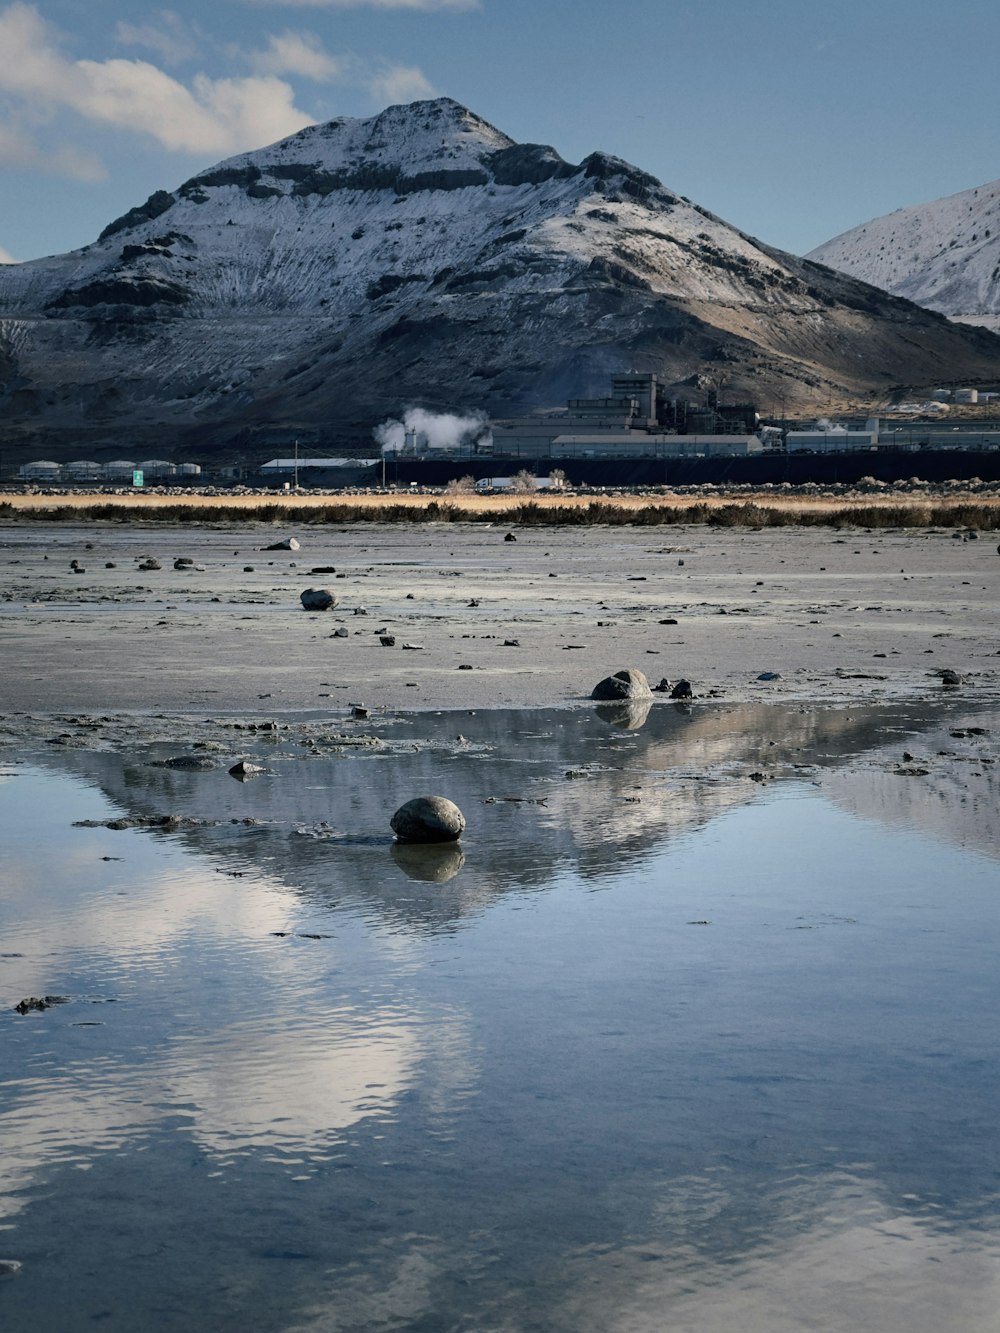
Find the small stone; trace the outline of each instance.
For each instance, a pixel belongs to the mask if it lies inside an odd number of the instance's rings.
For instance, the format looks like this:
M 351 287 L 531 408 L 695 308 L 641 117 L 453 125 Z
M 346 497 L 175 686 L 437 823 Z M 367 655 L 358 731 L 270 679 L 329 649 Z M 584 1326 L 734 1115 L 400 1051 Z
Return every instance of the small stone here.
M 459 664 L 457 669 L 461 671 L 471 671 L 474 667 L 470 664 Z
M 678 624 L 678 619 L 670 617 L 668 618 L 661 619 L 658 623 L 662 625 L 674 625 Z
M 300 601 L 304 609 L 308 611 L 322 611 L 329 610 L 336 606 L 336 600 L 331 590 L 327 588 L 309 588 L 300 593 Z
M 678 699 L 693 698 L 693 693 L 692 686 L 688 680 L 684 679 L 679 679 L 673 687 L 670 693 L 670 697 L 674 699 Z
M 588 779 L 590 775 L 587 771 L 580 769 L 568 769 L 565 773 L 565 778 L 569 780 L 577 780 Z
M 423 650 L 424 645 L 415 643 L 403 643 L 402 646 L 403 650 L 418 651 Z
M 228 769 L 229 775 L 239 780 L 243 781 L 258 776 L 266 771 L 263 767 L 247 760 L 241 760 Z
M 505 534 L 504 541 L 506 542 L 516 542 L 517 539 L 514 533 L 510 532 Z
M 270 551 L 272 550 L 277 551 L 281 550 L 292 551 L 296 551 L 300 549 L 300 543 L 293 536 L 268 545 L 262 549 Z
M 22 1265 L 21 1261 L 10 1259 L 0 1259 L 0 1278 L 8 1278 L 18 1275 L 22 1269 Z
M 394 647 L 396 643 L 396 636 L 389 634 L 384 634 L 380 636 L 380 645 L 387 647 Z
M 359 606 L 359 607 L 354 608 L 353 613 L 356 616 L 367 616 L 368 612 L 367 608 Z
M 112 561 L 105 562 L 105 569 L 113 569 L 117 567 L 116 562 Z
M 520 643 L 518 639 L 505 639 L 503 645 L 503 646 L 510 647 L 521 647 Z
M 955 688 L 963 684 L 963 680 L 960 674 L 956 671 L 952 669 L 943 669 L 940 674 L 942 686 L 948 688 Z
M 359 704 L 352 707 L 352 716 L 357 719 L 366 719 L 370 717 L 370 708 L 365 705 Z
M 41 1012 L 51 1007 L 69 1002 L 69 997 L 57 995 L 46 995 L 42 997 L 29 997 L 24 999 L 15 1006 L 15 1011 L 23 1015 L 32 1012 Z
M 452 842 L 459 839 L 466 826 L 466 821 L 458 806 L 448 799 L 440 796 L 421 796 L 408 801 L 395 812 L 389 824 L 400 841 L 421 843 Z
M 345 626 L 339 626 L 330 637 L 345 638 L 349 638 L 349 632 Z
M 255 572 L 255 567 L 251 565 L 245 565 L 243 568 L 243 572 Z
M 154 571 L 162 569 L 161 563 L 154 558 L 150 557 L 141 562 L 138 566 L 139 571 Z
M 759 673 L 756 679 L 765 682 L 778 680 L 782 679 L 780 673 L 772 671 L 766 671 Z
M 311 569 L 309 573 L 313 575 L 320 574 L 335 574 L 336 570 L 334 566 L 319 566 Z

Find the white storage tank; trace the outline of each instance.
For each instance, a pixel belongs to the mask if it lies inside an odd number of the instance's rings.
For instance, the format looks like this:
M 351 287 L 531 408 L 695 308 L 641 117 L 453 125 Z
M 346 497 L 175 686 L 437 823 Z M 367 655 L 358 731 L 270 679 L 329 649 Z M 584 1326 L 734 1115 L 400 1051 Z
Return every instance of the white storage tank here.
M 157 459 L 150 459 L 138 463 L 136 468 L 144 473 L 144 479 L 160 477 L 167 477 L 175 475 L 177 471 L 176 465 L 167 460 Z
M 61 479 L 62 470 L 59 464 L 50 460 L 39 460 L 23 465 L 18 471 L 17 476 L 19 480 L 57 482 Z
M 93 481 L 101 479 L 102 474 L 102 466 L 94 461 L 82 460 L 76 460 L 65 464 L 65 473 L 70 479 L 80 481 Z
M 176 466 L 176 475 L 188 477 L 194 476 L 200 476 L 202 470 L 199 464 L 188 463 L 183 463 Z
M 105 479 L 126 479 L 131 482 L 132 474 L 136 467 L 134 461 L 124 460 L 112 460 L 103 465 L 103 475 Z
M 953 397 L 954 402 L 959 403 L 974 404 L 978 402 L 979 398 L 978 390 L 973 388 L 968 388 L 964 389 L 955 389 Z

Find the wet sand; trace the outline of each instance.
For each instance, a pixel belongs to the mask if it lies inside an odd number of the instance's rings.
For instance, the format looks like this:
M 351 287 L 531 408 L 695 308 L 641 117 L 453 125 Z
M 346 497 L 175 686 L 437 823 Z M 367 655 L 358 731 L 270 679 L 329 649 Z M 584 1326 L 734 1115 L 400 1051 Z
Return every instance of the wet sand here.
M 985 702 L 1000 690 L 1000 557 L 990 534 L 964 541 L 947 531 L 876 531 L 788 528 L 757 531 L 691 525 L 656 529 L 518 528 L 513 543 L 502 526 L 447 524 L 355 526 L 295 530 L 244 524 L 181 527 L 12 521 L 0 527 L 0 631 L 3 643 L 2 711 L 340 711 L 360 702 L 374 709 L 436 709 L 566 705 L 584 701 L 599 678 L 625 666 L 639 667 L 654 683 L 688 678 L 697 697 L 761 701 L 774 698 L 873 699 L 941 692 L 941 669 L 959 671 L 966 690 Z M 336 593 L 337 608 L 321 615 L 301 610 L 299 592 L 324 585 Z M 293 534 L 302 544 L 296 552 L 264 550 L 269 543 Z M 174 570 L 176 557 L 191 557 L 201 569 Z M 149 555 L 162 562 L 161 570 L 138 571 Z

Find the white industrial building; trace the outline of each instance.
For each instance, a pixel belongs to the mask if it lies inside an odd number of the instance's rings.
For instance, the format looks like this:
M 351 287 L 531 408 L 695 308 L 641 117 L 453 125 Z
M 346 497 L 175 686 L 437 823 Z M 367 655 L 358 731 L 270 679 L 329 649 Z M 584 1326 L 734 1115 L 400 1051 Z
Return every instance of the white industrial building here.
M 803 452 L 821 453 L 826 452 L 842 452 L 870 450 L 877 446 L 879 439 L 878 423 L 868 423 L 873 429 L 859 430 L 849 430 L 844 428 L 820 429 L 786 432 L 786 449 L 788 453 Z

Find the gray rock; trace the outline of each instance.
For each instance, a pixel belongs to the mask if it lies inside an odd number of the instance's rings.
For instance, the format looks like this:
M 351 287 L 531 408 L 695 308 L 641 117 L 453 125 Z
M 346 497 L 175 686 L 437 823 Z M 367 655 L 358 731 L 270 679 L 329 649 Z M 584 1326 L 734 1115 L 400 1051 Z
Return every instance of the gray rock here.
M 780 673 L 772 671 L 766 671 L 759 673 L 756 679 L 765 682 L 778 680 L 782 679 Z
M 509 532 L 505 534 L 504 541 L 507 542 L 517 542 L 516 534 Z
M 267 550 L 277 550 L 296 551 L 300 549 L 300 543 L 294 537 L 290 537 L 271 544 L 262 549 Z
M 241 760 L 228 769 L 229 775 L 241 781 L 245 781 L 262 774 L 266 771 L 263 767 L 247 760 Z
M 10 1259 L 0 1259 L 0 1278 L 8 1278 L 18 1275 L 22 1269 L 22 1265 L 21 1261 Z
M 384 634 L 380 636 L 380 645 L 387 647 L 394 647 L 396 643 L 396 639 L 394 635 L 388 634 Z
M 150 557 L 141 562 L 138 566 L 139 571 L 153 571 L 162 569 L 162 564 L 154 558 Z
M 331 590 L 327 588 L 308 588 L 300 594 L 300 600 L 304 610 L 317 611 L 329 610 L 336 606 L 336 600 Z
M 940 674 L 940 678 L 943 686 L 949 688 L 954 688 L 963 684 L 963 677 L 956 671 L 952 669 L 943 669 Z
M 689 681 L 685 679 L 679 679 L 673 687 L 670 693 L 670 697 L 674 699 L 684 699 L 693 697 L 693 692 L 692 687 Z
M 412 843 L 429 843 L 452 842 L 459 839 L 466 826 L 465 818 L 457 805 L 446 798 L 438 796 L 421 796 L 408 801 L 395 812 L 390 822 L 392 830 L 400 841 Z
M 216 763 L 205 755 L 180 755 L 158 761 L 154 761 L 153 766 L 185 771 L 206 771 L 216 768 Z
M 195 561 L 191 558 L 182 557 L 174 560 L 173 567 L 176 571 L 193 569 Z
M 349 638 L 349 632 L 345 626 L 339 626 L 330 637 Z
M 592 691 L 591 698 L 597 700 L 612 701 L 647 698 L 652 695 L 646 675 L 637 669 L 623 669 L 604 679 L 597 684 Z

